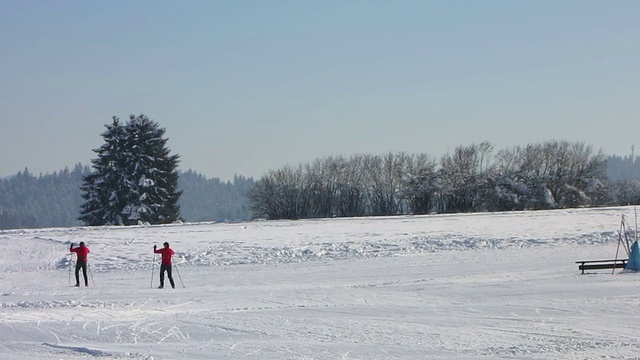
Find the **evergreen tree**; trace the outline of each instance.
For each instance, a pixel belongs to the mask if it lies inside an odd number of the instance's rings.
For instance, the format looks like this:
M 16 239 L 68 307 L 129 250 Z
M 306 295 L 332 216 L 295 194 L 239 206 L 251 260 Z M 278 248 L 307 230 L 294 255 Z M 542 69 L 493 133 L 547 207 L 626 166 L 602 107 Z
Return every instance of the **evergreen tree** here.
M 124 144 L 126 137 L 125 129 L 118 118 L 114 116 L 111 123 L 104 126 L 108 129 L 101 134 L 105 142 L 100 148 L 92 151 L 97 152 L 97 158 L 92 160 L 93 172 L 83 177 L 83 183 L 81 187 L 82 197 L 85 201 L 81 208 L 79 220 L 90 226 L 95 226 L 109 224 L 123 224 L 120 211 L 125 205 L 123 195 L 127 193 L 121 176 L 125 161 Z
M 82 177 L 90 172 L 90 167 L 77 164 L 71 172 L 68 168 L 50 174 L 35 176 L 27 169 L 13 176 L 0 179 L 0 229 L 50 227 L 81 225 L 78 219 L 78 210 L 82 202 L 81 195 L 79 189 L 82 183 Z
M 83 179 L 84 183 L 81 189 L 85 202 L 82 206 L 80 220 L 89 225 L 123 224 L 128 225 L 146 222 L 155 224 L 172 222 L 180 219 L 178 202 L 181 192 L 177 191 L 178 177 L 177 167 L 179 160 L 179 155 L 170 155 L 170 151 L 166 145 L 168 140 L 164 137 L 165 129 L 159 127 L 158 123 L 141 114 L 137 116 L 131 115 L 127 123 L 123 126 L 115 116 L 111 125 L 106 125 L 107 129 L 102 135 L 105 141 L 102 147 L 94 151 L 99 155 L 97 159 L 92 160 L 94 171 Z
M 251 220 L 251 215 L 248 209 L 248 193 L 253 188 L 255 181 L 251 178 L 246 178 L 242 176 L 234 176 L 233 182 L 225 182 L 217 178 L 209 179 L 191 169 L 180 173 L 178 184 L 182 192 L 179 203 L 182 217 L 189 221 L 226 221 Z

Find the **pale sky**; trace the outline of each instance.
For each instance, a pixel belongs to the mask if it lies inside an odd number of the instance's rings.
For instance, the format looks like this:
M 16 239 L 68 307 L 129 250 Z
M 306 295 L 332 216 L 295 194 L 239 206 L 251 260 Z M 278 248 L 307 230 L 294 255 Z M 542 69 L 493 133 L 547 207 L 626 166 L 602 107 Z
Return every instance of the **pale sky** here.
M 113 115 L 127 120 L 129 114 L 144 113 L 166 129 L 171 153 L 181 155 L 180 168 L 229 181 L 236 174 L 258 179 L 268 171 L 333 155 L 382 154 L 390 152 L 427 153 L 437 158 L 459 146 L 490 140 L 497 148 L 553 140 L 583 141 L 609 154 L 628 155 L 639 134 L 640 66 L 640 1 L 424 1 L 159 1 L 48 1 L 0 0 L 0 178 L 28 168 L 34 174 L 54 172 L 97 157 L 92 150 L 104 143 L 100 135 Z

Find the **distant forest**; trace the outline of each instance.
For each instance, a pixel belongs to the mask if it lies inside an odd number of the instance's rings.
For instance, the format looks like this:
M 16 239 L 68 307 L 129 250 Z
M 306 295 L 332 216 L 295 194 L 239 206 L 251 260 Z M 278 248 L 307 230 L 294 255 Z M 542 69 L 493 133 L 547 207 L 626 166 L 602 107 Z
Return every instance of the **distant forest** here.
M 90 173 L 91 167 L 78 164 L 71 171 L 67 168 L 53 174 L 35 175 L 26 169 L 15 175 L 0 179 L 0 229 L 80 226 L 82 224 L 78 219 L 80 206 L 82 202 L 80 187 L 82 183 L 82 177 Z M 237 176 L 231 181 L 223 181 L 218 178 L 208 178 L 192 170 L 180 173 L 178 189 L 183 191 L 179 202 L 181 217 L 186 221 L 194 222 L 201 221 L 213 221 L 222 222 L 250 220 L 255 217 L 262 217 L 263 214 L 253 215 L 249 195 L 257 183 L 251 178 Z M 624 156 L 613 156 L 607 157 L 607 166 L 608 188 L 617 195 L 604 205 L 617 205 L 640 204 L 640 158 L 634 155 Z
M 81 226 L 82 222 L 78 220 L 80 207 L 83 202 L 80 188 L 83 177 L 91 172 L 91 167 L 78 164 L 72 170 L 66 169 L 50 174 L 34 176 L 26 169 L 13 176 L 0 179 L 0 229 Z M 217 178 L 210 179 L 192 170 L 180 173 L 178 188 L 183 193 L 179 201 L 181 217 L 186 221 L 238 221 L 250 219 L 247 195 L 254 185 L 254 179 L 237 176 L 231 181 L 224 182 Z

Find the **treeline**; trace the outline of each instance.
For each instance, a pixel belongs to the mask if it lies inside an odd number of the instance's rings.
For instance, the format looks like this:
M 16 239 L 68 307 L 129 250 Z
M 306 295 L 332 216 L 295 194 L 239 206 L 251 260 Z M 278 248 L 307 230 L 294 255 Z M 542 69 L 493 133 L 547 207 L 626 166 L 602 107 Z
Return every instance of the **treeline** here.
M 81 191 L 82 179 L 91 172 L 91 167 L 78 164 L 71 170 L 66 169 L 50 174 L 35 176 L 26 169 L 13 176 L 0 179 L 0 229 L 81 226 L 82 222 L 78 220 L 82 202 Z M 247 193 L 254 183 L 253 179 L 236 176 L 232 182 L 224 182 L 217 178 L 209 179 L 191 170 L 179 173 L 178 188 L 183 192 L 179 202 L 182 218 L 188 221 L 230 221 L 250 219 Z
M 542 143 L 503 149 L 496 152 L 493 145 L 487 142 L 459 147 L 437 160 L 427 155 L 389 154 L 381 156 L 369 155 L 356 155 L 349 157 L 328 157 L 308 164 L 271 171 L 259 180 L 249 195 L 254 216 L 270 219 L 288 219 L 361 216 L 527 210 L 630 204 L 640 198 L 640 187 L 631 190 L 624 181 L 610 181 L 607 176 L 607 156 L 582 142 L 551 141 Z
M 78 220 L 80 205 L 82 201 L 80 187 L 84 175 L 90 173 L 90 167 L 77 164 L 71 172 L 67 167 L 62 171 L 44 175 L 35 176 L 26 169 L 11 177 L 0 179 L 0 229 L 15 228 L 29 228 L 67 226 L 81 224 Z
M 192 170 L 179 173 L 178 188 L 182 193 L 179 201 L 181 217 L 188 221 L 235 221 L 255 218 L 288 219 L 323 217 L 416 214 L 563 208 L 580 206 L 631 205 L 640 204 L 640 159 L 633 154 L 625 157 L 605 155 L 582 143 L 553 141 L 496 151 L 490 143 L 462 146 L 437 160 L 427 155 L 387 154 L 382 156 L 364 155 L 318 159 L 312 163 L 270 171 L 258 181 L 240 176 L 226 183 L 217 178 L 208 178 Z M 72 169 L 34 177 L 27 169 L 13 176 L 0 179 L 0 229 L 77 226 L 82 224 L 78 219 L 82 202 L 81 193 L 82 178 L 91 172 L 91 167 L 78 164 Z
M 189 221 L 226 221 L 251 220 L 249 209 L 248 194 L 253 187 L 255 183 L 253 179 L 235 175 L 232 182 L 224 182 L 217 178 L 213 178 L 209 179 L 202 175 L 192 170 L 185 172 L 181 172 L 179 179 L 179 188 L 183 190 L 179 202 L 181 209 L 181 216 Z
M 624 157 L 615 155 L 608 158 L 607 167 L 607 174 L 612 183 L 613 190 L 618 204 L 625 205 L 636 205 L 640 204 L 640 158 L 636 156 L 633 154 Z
M 633 153 L 626 156 L 613 155 L 608 158 L 607 167 L 607 174 L 611 180 L 640 180 L 640 158 Z

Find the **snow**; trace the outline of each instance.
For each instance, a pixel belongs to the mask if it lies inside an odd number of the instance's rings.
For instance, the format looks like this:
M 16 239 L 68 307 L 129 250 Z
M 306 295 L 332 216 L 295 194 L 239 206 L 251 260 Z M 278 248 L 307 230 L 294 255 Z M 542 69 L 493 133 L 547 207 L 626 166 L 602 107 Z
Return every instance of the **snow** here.
M 164 226 L 94 227 L 6 230 L 0 232 L 0 358 L 17 360 L 48 359 L 499 359 L 627 359 L 639 357 L 640 274 L 624 271 L 598 270 L 581 275 L 574 261 L 615 258 L 622 214 L 634 224 L 635 208 L 629 207 L 552 211 L 251 222 L 239 223 L 178 223 Z M 68 244 L 82 241 L 90 248 L 90 287 L 71 287 Z M 159 256 L 154 258 L 152 247 L 167 241 L 176 252 L 175 288 L 158 289 Z

